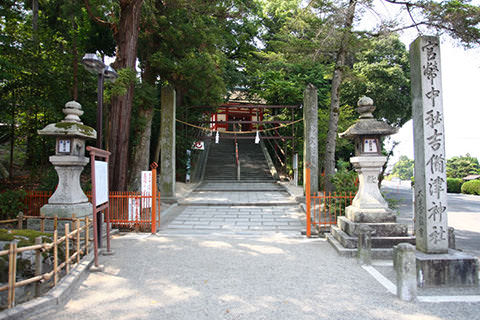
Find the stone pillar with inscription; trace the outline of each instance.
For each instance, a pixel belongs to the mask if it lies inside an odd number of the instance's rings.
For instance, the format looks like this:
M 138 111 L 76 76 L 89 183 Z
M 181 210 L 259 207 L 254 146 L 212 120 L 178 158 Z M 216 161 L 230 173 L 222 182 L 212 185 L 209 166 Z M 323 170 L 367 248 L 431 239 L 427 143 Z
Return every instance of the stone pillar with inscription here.
M 161 170 L 160 175 L 160 189 L 162 201 L 173 202 L 177 202 L 175 193 L 176 163 L 175 149 L 176 143 L 175 131 L 176 115 L 176 93 L 174 88 L 170 86 L 162 87 L 161 94 L 161 132 L 160 136 L 161 142 L 161 155 L 160 166 Z
M 303 181 L 304 190 L 305 192 L 306 178 L 306 171 L 307 165 L 310 169 L 310 187 L 311 193 L 315 193 L 319 191 L 318 166 L 318 90 L 313 84 L 308 84 L 304 92 L 303 119 L 304 117 L 304 159 L 303 164 L 304 168 Z
M 447 189 L 443 97 L 441 74 L 440 45 L 438 37 L 430 36 L 420 36 L 410 45 L 411 87 L 414 130 L 415 194 L 415 220 L 417 259 L 417 278 L 420 285 L 428 286 L 443 285 L 472 285 L 478 283 L 478 266 L 474 259 L 458 251 L 448 249 Z
M 389 208 L 387 203 L 381 194 L 378 185 L 378 177 L 387 158 L 381 154 L 381 138 L 398 131 L 386 123 L 375 119 L 372 114 L 375 109 L 372 98 L 362 97 L 358 102 L 357 110 L 360 114 L 359 120 L 339 136 L 353 140 L 355 145 L 355 157 L 349 158 L 359 176 L 359 188 L 351 206 L 346 207 L 346 215 L 338 218 L 338 226 L 332 226 L 331 233 L 327 240 L 343 255 L 354 255 L 358 246 L 359 235 L 362 229 L 367 228 L 372 230 L 372 258 L 384 258 L 393 256 L 393 246 L 401 242 L 414 243 L 415 238 L 408 234 L 407 225 L 396 222 L 396 214 Z

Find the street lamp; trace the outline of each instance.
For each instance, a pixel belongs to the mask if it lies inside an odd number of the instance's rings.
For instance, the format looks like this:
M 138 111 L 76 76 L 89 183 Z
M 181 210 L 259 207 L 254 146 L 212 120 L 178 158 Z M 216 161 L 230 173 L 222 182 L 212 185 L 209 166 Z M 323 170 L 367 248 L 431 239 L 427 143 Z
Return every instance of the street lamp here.
M 102 119 L 103 117 L 102 113 L 103 107 L 103 94 L 104 80 L 112 81 L 113 83 L 118 76 L 117 72 L 111 67 L 107 65 L 95 54 L 87 53 L 82 59 L 82 63 L 87 71 L 98 75 L 97 100 L 97 128 L 96 126 L 97 134 L 97 148 L 102 149 L 102 143 L 103 137 L 102 133 L 103 129 L 102 125 L 103 123 Z
M 118 75 L 115 70 L 111 67 L 107 65 L 95 54 L 87 53 L 82 59 L 82 63 L 86 69 L 90 72 L 98 75 L 97 100 L 97 124 L 96 128 L 97 132 L 97 148 L 102 149 L 103 132 L 103 117 L 102 113 L 103 109 L 103 95 L 104 79 L 114 82 Z M 101 247 L 102 231 L 102 223 L 101 214 L 100 210 L 97 214 L 97 224 L 98 246 Z

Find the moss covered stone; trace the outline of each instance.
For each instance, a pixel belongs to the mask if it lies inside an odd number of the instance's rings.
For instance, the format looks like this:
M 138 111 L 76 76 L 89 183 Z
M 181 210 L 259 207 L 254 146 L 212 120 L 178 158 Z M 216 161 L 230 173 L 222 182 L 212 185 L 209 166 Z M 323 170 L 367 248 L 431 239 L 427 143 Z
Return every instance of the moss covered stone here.
M 26 230 L 14 230 L 0 229 L 0 242 L 10 242 L 14 240 L 18 240 L 17 247 L 23 247 L 30 246 L 35 244 L 35 238 L 41 236 L 44 240 L 44 242 L 52 242 L 52 234 L 39 232 L 39 231 L 24 229 Z M 9 249 L 9 244 L 3 245 L 3 249 Z

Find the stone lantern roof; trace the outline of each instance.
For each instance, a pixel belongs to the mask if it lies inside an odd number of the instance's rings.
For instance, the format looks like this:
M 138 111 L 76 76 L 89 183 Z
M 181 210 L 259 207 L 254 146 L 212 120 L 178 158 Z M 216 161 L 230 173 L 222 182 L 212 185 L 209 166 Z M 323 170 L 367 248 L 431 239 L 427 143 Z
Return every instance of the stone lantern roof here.
M 356 112 L 360 113 L 359 119 L 356 123 L 351 126 L 344 132 L 338 135 L 341 137 L 353 140 L 357 137 L 362 136 L 370 136 L 374 135 L 379 136 L 385 136 L 393 134 L 398 132 L 398 128 L 394 128 L 385 122 L 374 119 L 372 112 L 376 109 L 371 98 L 365 96 L 360 98 L 357 104 Z
M 63 136 L 78 137 L 86 139 L 96 139 L 97 135 L 96 131 L 92 128 L 83 124 L 80 120 L 80 116 L 85 112 L 81 109 L 81 105 L 75 101 L 71 101 L 66 103 L 65 108 L 62 110 L 65 115 L 65 119 L 60 122 L 47 125 L 44 129 L 38 130 L 38 135 L 57 136 Z

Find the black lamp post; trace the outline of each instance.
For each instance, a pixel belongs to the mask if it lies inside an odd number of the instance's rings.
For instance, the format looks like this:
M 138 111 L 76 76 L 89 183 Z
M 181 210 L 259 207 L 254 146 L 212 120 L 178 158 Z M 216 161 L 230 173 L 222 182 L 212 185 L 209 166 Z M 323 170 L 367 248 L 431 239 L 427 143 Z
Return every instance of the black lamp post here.
M 97 148 L 102 149 L 102 145 L 103 137 L 102 133 L 103 129 L 103 95 L 104 81 L 105 79 L 113 82 L 118 76 L 115 70 L 111 67 L 107 65 L 95 54 L 87 53 L 82 59 L 82 63 L 86 69 L 90 72 L 98 75 L 97 98 L 97 124 L 96 128 L 97 134 Z M 101 212 L 97 212 L 97 224 L 98 246 L 101 247 L 102 245 L 101 241 L 102 237 L 102 227 Z
M 103 109 L 103 94 L 104 80 L 108 80 L 113 82 L 118 76 L 115 70 L 111 67 L 107 65 L 95 54 L 88 53 L 82 58 L 82 62 L 84 66 L 89 72 L 94 73 L 98 75 L 97 98 L 97 128 L 96 126 L 97 134 L 97 148 L 102 149 L 102 143 L 103 137 L 102 133 L 103 129 L 103 117 L 102 113 Z

